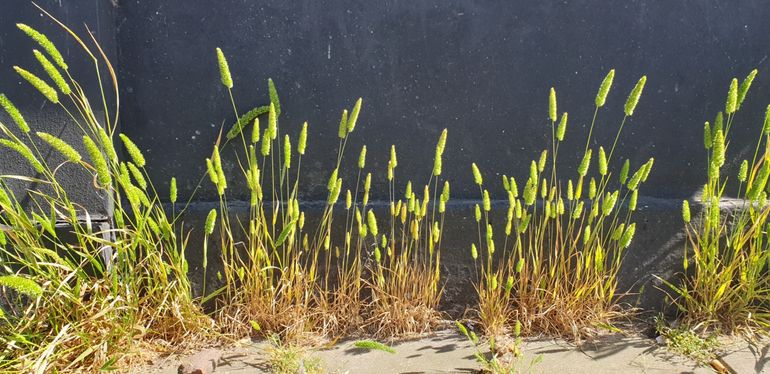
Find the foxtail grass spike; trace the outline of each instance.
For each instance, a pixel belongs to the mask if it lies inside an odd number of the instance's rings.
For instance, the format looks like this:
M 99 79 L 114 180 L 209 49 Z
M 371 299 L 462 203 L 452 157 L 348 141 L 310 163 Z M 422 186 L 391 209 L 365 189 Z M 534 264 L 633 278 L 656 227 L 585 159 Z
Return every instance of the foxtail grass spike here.
M 609 91 L 612 85 L 615 73 L 615 69 L 611 69 L 605 77 L 601 84 L 595 99 L 595 103 L 596 107 L 600 107 L 604 106 Z
M 574 189 L 572 180 L 568 180 L 567 193 L 567 197 L 568 201 L 570 201 L 574 200 Z
M 284 165 L 286 169 L 290 169 L 291 165 L 291 145 L 290 138 L 288 134 L 286 134 L 284 140 Z
M 518 197 L 519 192 L 518 191 L 518 187 L 516 181 L 514 177 L 510 177 L 510 191 L 514 198 Z
M 592 151 L 593 150 L 589 148 L 584 155 L 584 156 L 577 170 L 579 175 L 584 178 L 589 168 L 591 157 Z
M 42 296 L 43 292 L 43 288 L 34 281 L 30 279 L 17 275 L 5 275 L 0 277 L 0 287 L 6 287 L 14 290 L 15 292 L 36 298 Z M 4 317 L 1 313 L 0 317 Z
M 209 158 L 206 159 L 207 172 L 211 181 L 214 185 L 218 185 L 218 179 L 216 170 L 214 167 L 212 160 Z
M 215 209 L 211 209 L 207 216 L 204 227 L 205 234 L 207 235 L 211 235 L 213 233 L 215 226 L 217 214 L 217 210 Z
M 713 142 L 712 162 L 719 167 L 723 166 L 725 159 L 725 142 L 724 135 L 721 129 L 717 129 L 716 135 Z
M 474 180 L 475 183 L 480 186 L 483 184 L 483 179 L 481 173 L 479 169 L 475 163 L 472 163 L 472 169 Z
M 141 189 L 145 190 L 147 187 L 147 182 L 145 178 L 143 176 L 141 172 L 132 162 L 128 162 L 127 166 L 133 177 Z
M 338 168 L 335 168 L 332 173 L 328 180 L 327 185 L 327 189 L 328 191 L 332 191 L 336 183 L 339 171 Z
M 341 140 L 343 137 L 344 139 L 347 134 L 348 114 L 348 112 L 346 108 L 345 110 L 343 110 L 341 118 L 338 129 L 338 136 Z
M 604 176 L 606 175 L 608 171 L 608 167 L 606 154 L 604 148 L 600 146 L 599 150 L 598 159 L 598 166 L 600 175 Z
M 81 159 L 81 155 L 72 147 L 67 143 L 61 139 L 47 133 L 41 132 L 37 132 L 36 135 L 46 142 L 54 149 L 65 157 L 69 161 L 74 163 L 78 163 Z
M 55 46 L 45 35 L 30 27 L 24 24 L 18 23 L 16 26 L 42 47 L 60 68 L 61 68 L 67 71 L 68 67 L 59 51 Z
M 471 255 L 474 260 L 476 260 L 478 257 L 478 252 L 477 248 L 475 244 L 471 244 Z
M 71 89 L 69 85 L 65 80 L 57 68 L 42 53 L 37 50 L 33 50 L 33 53 L 38 61 L 49 76 L 54 82 L 59 89 L 63 94 L 68 95 L 71 93 Z
M 25 133 L 29 133 L 30 129 L 26 121 L 20 112 L 16 107 L 4 94 L 0 94 L 0 104 L 3 108 L 8 114 L 20 130 Z M 768 108 L 770 114 L 770 105 Z
M 86 150 L 89 155 L 97 174 L 97 178 L 99 183 L 103 188 L 107 188 L 111 184 L 112 180 L 107 163 L 101 151 L 91 138 L 86 135 L 83 138 L 83 143 Z
M 270 130 L 269 129 L 265 129 L 265 130 L 262 137 L 261 148 L 261 153 L 264 158 L 270 154 L 271 146 Z
M 537 180 L 538 178 L 538 166 L 537 164 L 533 159 L 530 166 L 530 171 L 529 178 L 533 180 Z
M 741 105 L 742 104 L 751 85 L 757 73 L 757 69 L 753 69 L 746 78 L 742 81 L 738 90 L 736 108 L 736 110 L 739 110 Z
M 627 179 L 630 167 L 630 160 L 626 158 L 620 172 L 619 179 L 620 184 L 625 184 L 625 183 Z
M 477 223 L 480 222 L 481 218 L 482 218 L 481 211 L 481 210 L 478 204 L 475 204 L 474 211 L 474 217 Z
M 735 77 L 731 82 L 726 101 L 725 112 L 727 115 L 734 113 L 736 110 L 737 105 L 738 89 L 738 82 Z
M 505 175 L 502 176 L 502 180 L 503 186 L 505 191 L 510 191 L 510 185 L 508 177 Z
M 348 210 L 351 208 L 352 204 L 352 195 L 350 190 L 348 189 L 346 192 L 346 210 Z
M 712 139 L 715 138 L 716 132 L 719 128 L 720 129 L 724 130 L 724 118 L 722 111 L 718 112 L 715 118 L 714 125 L 712 128 Z
M 738 180 L 741 182 L 745 182 L 747 178 L 748 168 L 748 162 L 747 160 L 743 160 L 740 167 L 738 175 Z
M 547 149 L 543 149 L 543 150 L 538 161 L 537 170 L 542 173 L 544 170 L 546 165 L 548 152 Z
M 638 194 L 638 190 L 634 190 L 629 200 L 628 207 L 629 210 L 631 211 L 635 211 L 637 206 Z
M 396 168 L 398 164 L 396 150 L 395 145 L 392 145 L 390 151 L 390 158 L 389 165 L 393 168 L 395 169 Z
M 362 103 L 362 98 L 359 98 L 354 105 L 347 122 L 347 132 L 350 133 L 354 131 L 360 111 Z
M 141 152 L 134 142 L 130 140 L 127 136 L 121 133 L 119 135 L 129 155 L 135 164 L 139 167 L 145 167 L 145 159 Z
M 6 147 L 15 151 L 25 158 L 36 171 L 41 174 L 45 172 L 45 168 L 37 159 L 26 145 L 19 143 L 14 142 L 7 139 L 0 139 L 0 144 Z
M 216 51 L 221 82 L 221 83 L 230 90 L 233 86 L 233 82 L 228 63 L 221 49 L 217 46 Z
M 279 97 L 274 83 L 272 79 L 268 77 L 268 88 L 270 103 L 273 104 L 275 110 L 276 116 L 280 116 L 281 112 L 281 107 Z
M 26 70 L 21 68 L 17 66 L 13 66 L 14 70 L 24 79 L 44 96 L 50 101 L 55 104 L 59 103 L 58 95 L 55 89 L 54 89 L 44 81 L 35 75 Z
M 329 198 L 327 202 L 330 205 L 336 204 L 340 194 L 342 185 L 342 179 L 338 178 L 331 191 L 330 192 Z
M 108 161 L 116 165 L 118 161 L 118 157 L 114 147 L 113 141 L 110 135 L 108 135 L 104 128 L 100 127 L 98 129 L 98 135 L 101 143 L 101 147 L 106 155 Z
M 302 129 L 299 136 L 297 150 L 298 154 L 303 155 L 305 154 L 306 147 L 307 141 L 308 123 L 304 121 Z
M 251 144 L 255 144 L 259 142 L 261 133 L 260 132 L 260 125 L 259 118 L 254 118 L 251 136 L 250 142 Z
M 768 176 L 770 176 L 770 162 L 766 159 L 765 159 L 757 175 L 753 180 L 747 194 L 747 198 L 752 201 L 757 200 L 760 195 L 760 193 L 764 191 L 768 180 Z
M 173 205 L 177 200 L 177 185 L 176 178 L 172 177 L 170 181 L 170 186 L 169 193 L 170 201 Z
M 644 167 L 644 171 L 642 177 L 641 182 L 646 182 L 652 169 L 654 162 L 654 158 L 650 158 L 647 163 L 645 163 Z
M 647 78 L 646 76 L 642 76 L 632 90 L 625 104 L 624 111 L 627 116 L 632 116 L 635 109 L 638 103 L 643 90 L 646 83 Z
M 489 212 L 491 209 L 491 202 L 488 191 L 486 190 L 484 190 L 483 197 L 483 207 L 485 212 Z
M 275 140 L 278 134 L 277 119 L 278 115 L 274 104 L 270 103 L 268 114 L 268 122 L 269 140 Z
M 634 236 L 635 232 L 635 223 L 631 223 L 626 229 L 620 240 L 619 244 L 621 248 L 627 248 L 630 244 Z
M 589 187 L 589 193 L 588 195 L 589 199 L 593 200 L 596 195 L 597 191 L 597 187 L 596 183 L 595 178 L 592 177 L 590 180 Z
M 568 119 L 568 113 L 564 112 L 557 127 L 556 133 L 556 137 L 558 141 L 563 141 L 565 136 Z
M 374 213 L 372 210 L 368 210 L 367 215 L 367 225 L 370 233 L 375 237 L 378 235 L 378 230 L 376 218 Z
M 704 146 L 707 150 L 711 148 L 713 144 L 712 133 L 711 126 L 710 128 L 710 124 L 707 120 L 704 124 Z
M 358 162 L 358 167 L 359 169 L 363 169 L 365 166 L 366 160 L 366 156 L 367 150 L 366 145 L 363 145 L 359 155 Z
M 549 97 L 549 117 L 552 123 L 557 121 L 557 104 L 555 88 L 551 87 Z
M 691 219 L 690 209 L 688 200 L 683 200 L 682 207 L 682 214 L 683 220 L 685 223 L 689 223 Z

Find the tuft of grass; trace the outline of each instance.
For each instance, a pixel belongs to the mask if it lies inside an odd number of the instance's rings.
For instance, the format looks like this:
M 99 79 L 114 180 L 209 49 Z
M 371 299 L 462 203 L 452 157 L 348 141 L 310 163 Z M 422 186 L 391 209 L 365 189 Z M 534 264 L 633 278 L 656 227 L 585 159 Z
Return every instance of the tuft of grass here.
M 638 196 L 638 188 L 648 178 L 654 159 L 640 164 L 629 179 L 630 161 L 626 161 L 617 179 L 610 169 L 620 134 L 636 108 L 647 78 L 643 76 L 632 90 L 624 108 L 625 115 L 618 128 L 614 141 L 606 152 L 604 147 L 590 148 L 594 141 L 592 136 L 600 108 L 604 106 L 615 75 L 612 69 L 602 83 L 596 96 L 594 116 L 585 143 L 585 150 L 572 178 L 565 180 L 557 173 L 557 161 L 567 125 L 567 115 L 557 116 L 555 90 L 551 90 L 549 97 L 549 124 L 551 128 L 551 143 L 531 165 L 525 183 L 519 184 L 515 177 L 502 177 L 508 203 L 507 218 L 502 225 L 494 226 L 490 219 L 490 195 L 484 184 L 483 172 L 474 162 L 470 167 L 482 201 L 482 207 L 476 206 L 474 216 L 478 230 L 478 238 L 470 247 L 479 278 L 476 288 L 479 296 L 478 316 L 489 335 L 496 336 L 510 330 L 514 322 L 521 323 L 525 332 L 580 338 L 599 325 L 611 325 L 612 321 L 627 314 L 618 304 L 617 276 L 624 253 L 632 241 L 636 226 L 631 220 Z M 593 162 L 598 166 L 592 171 Z
M 770 207 L 767 202 L 768 180 L 770 173 L 770 150 L 768 146 L 770 111 L 767 112 L 757 135 L 754 153 L 750 159 L 742 161 L 736 173 L 738 181 L 728 185 L 729 176 L 723 171 L 728 163 L 727 150 L 732 145 L 729 139 L 730 131 L 736 122 L 736 115 L 756 74 L 756 69 L 743 80 L 738 91 L 738 79 L 733 79 L 728 90 L 724 114 L 719 111 L 713 124 L 704 125 L 704 143 L 707 155 L 707 180 L 699 200 L 701 208 L 698 214 L 692 216 L 688 200 L 683 202 L 682 215 L 688 239 L 684 248 L 684 278 L 677 284 L 666 282 L 672 301 L 681 313 L 682 322 L 689 326 L 697 325 L 727 333 L 743 331 L 765 330 L 770 324 L 767 308 L 770 303 L 770 275 L 767 271 L 770 255 L 767 230 Z M 735 202 L 731 208 L 725 196 L 727 189 L 737 187 Z M 737 210 L 728 215 L 730 208 Z
M 388 353 L 394 354 L 397 352 L 393 348 L 382 343 L 376 341 L 370 340 L 360 340 L 353 343 L 353 345 L 357 348 L 369 350 L 375 350 L 382 351 Z
M 669 327 L 662 318 L 656 318 L 656 330 L 660 336 L 664 337 L 666 346 L 668 350 L 674 353 L 691 358 L 702 365 L 706 365 L 712 362 L 716 357 L 716 351 L 720 346 L 716 334 L 710 333 L 705 337 L 695 331 L 691 328 L 681 325 L 677 327 Z
M 267 351 L 268 355 L 268 365 L 270 366 L 271 372 L 279 374 L 293 374 L 297 373 L 318 374 L 325 373 L 321 359 L 317 357 L 308 357 L 304 349 L 295 345 L 283 343 L 278 336 L 274 335 L 268 339 L 270 345 Z

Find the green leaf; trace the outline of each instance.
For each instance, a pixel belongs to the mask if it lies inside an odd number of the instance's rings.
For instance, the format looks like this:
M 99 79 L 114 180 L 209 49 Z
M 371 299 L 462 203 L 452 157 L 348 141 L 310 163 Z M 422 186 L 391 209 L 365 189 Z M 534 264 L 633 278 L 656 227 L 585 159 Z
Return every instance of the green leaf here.
M 291 221 L 285 226 L 277 239 L 274 244 L 274 247 L 279 247 L 287 238 L 294 228 L 294 225 L 297 219 L 296 218 Z

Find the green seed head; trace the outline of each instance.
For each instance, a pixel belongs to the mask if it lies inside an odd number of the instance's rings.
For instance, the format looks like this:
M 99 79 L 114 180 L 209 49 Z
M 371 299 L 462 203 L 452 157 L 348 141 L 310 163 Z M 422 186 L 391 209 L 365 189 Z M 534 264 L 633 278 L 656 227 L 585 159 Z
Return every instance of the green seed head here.
M 486 190 L 484 190 L 483 195 L 483 207 L 485 212 L 489 212 L 491 209 L 491 202 L 488 191 Z
M 749 89 L 757 73 L 757 69 L 753 69 L 749 74 L 743 81 L 738 89 L 737 100 L 736 110 L 739 110 L 741 105 L 744 100 Z
M 474 260 L 476 260 L 478 257 L 478 253 L 477 248 L 475 244 L 472 244 L 471 247 L 471 255 Z
M 606 175 L 608 171 L 608 167 L 606 155 L 604 148 L 600 146 L 599 150 L 598 165 L 600 175 L 604 176 Z
M 638 190 L 634 190 L 629 200 L 628 207 L 628 208 L 630 211 L 634 211 L 636 210 L 638 195 Z
M 537 180 L 539 175 L 538 170 L 537 164 L 533 159 L 530 166 L 530 171 L 529 178 L 533 180 Z
M 177 185 L 176 178 L 172 176 L 170 183 L 170 193 L 169 191 L 170 197 L 170 201 L 173 205 L 177 200 Z
M 272 79 L 268 77 L 268 86 L 270 102 L 274 106 L 276 115 L 276 117 L 281 115 L 281 107 L 279 97 L 274 83 Z
M 710 149 L 713 145 L 712 132 L 710 125 L 710 124 L 707 120 L 704 124 L 704 145 L 706 149 Z
M 336 167 L 331 174 L 328 180 L 327 185 L 327 189 L 328 191 L 332 191 L 336 183 L 338 175 L 338 170 Z
M 37 132 L 36 135 L 46 142 L 54 149 L 65 157 L 69 161 L 74 163 L 78 163 L 81 159 L 81 155 L 72 147 L 67 143 L 61 139 L 44 132 Z
M 408 181 L 405 188 L 405 192 L 404 196 L 407 200 L 408 199 L 411 197 L 412 193 L 412 182 L 410 181 Z
M 69 85 L 55 66 L 40 52 L 36 50 L 33 50 L 33 53 L 38 61 L 49 76 L 54 82 L 59 89 L 63 94 L 68 95 L 71 93 L 71 89 Z
M 593 200 L 596 195 L 597 191 L 597 187 L 596 183 L 595 178 L 592 177 L 590 180 L 589 187 L 589 193 L 588 195 L 589 199 Z
M 138 167 L 145 167 L 145 161 L 144 157 L 138 147 L 125 135 L 121 133 L 119 136 L 123 143 L 126 150 L 133 161 Z
M 204 230 L 206 235 L 211 235 L 213 232 L 215 226 L 217 214 L 217 210 L 216 209 L 212 209 L 208 214 L 205 223 Z
M 7 139 L 0 139 L 0 144 L 15 151 L 25 158 L 36 171 L 41 174 L 45 172 L 45 167 L 40 163 L 27 146 L 22 143 L 13 142 Z
M 338 129 L 338 137 L 342 139 L 343 137 L 344 139 L 347 134 L 348 116 L 348 112 L 346 108 L 345 110 L 343 110 L 340 122 Z
M 17 66 L 13 66 L 14 70 L 24 79 L 44 96 L 50 101 L 55 104 L 59 103 L 58 94 L 55 89 L 54 89 L 44 81 L 35 75 L 26 70 L 21 68 Z
M 483 184 L 483 179 L 480 171 L 475 163 L 472 163 L 472 169 L 474 180 L 475 183 L 480 186 Z
M 584 177 L 587 173 L 589 168 L 591 157 L 592 151 L 593 150 L 589 148 L 585 154 L 578 168 L 578 174 L 582 177 Z
M 348 210 L 351 208 L 352 204 L 352 195 L 350 190 L 348 189 L 346 192 L 346 210 Z
M 727 114 L 731 114 L 735 112 L 737 107 L 738 91 L 738 82 L 736 78 L 733 78 L 730 85 L 726 101 L 725 112 Z
M 305 154 L 307 139 L 308 123 L 304 122 L 302 129 L 299 136 L 298 142 L 298 146 L 297 148 L 298 154 L 303 155 Z
M 132 162 L 128 162 L 127 166 L 132 175 L 137 183 L 141 189 L 145 190 L 147 187 L 147 183 L 141 172 Z
M 547 149 L 544 149 L 541 153 L 538 163 L 537 168 L 538 172 L 542 172 L 544 171 L 547 160 Z
M 30 27 L 24 24 L 18 23 L 16 26 L 27 35 L 41 46 L 61 69 L 67 70 L 68 67 L 63 58 L 61 54 L 55 46 L 45 35 Z
M 740 167 L 738 175 L 738 178 L 740 182 L 745 182 L 747 178 L 748 166 L 748 162 L 747 160 L 743 160 Z
M 564 112 L 558 125 L 556 132 L 556 137 L 559 141 L 563 141 L 566 131 L 567 124 L 568 120 L 568 113 Z
M 524 189 L 524 195 L 525 205 L 530 206 L 535 202 L 537 195 L 537 179 L 528 179 Z
M 261 133 L 260 132 L 260 125 L 259 118 L 255 116 L 253 123 L 251 138 L 251 144 L 255 144 L 259 142 Z
M 267 156 L 270 154 L 271 144 L 270 131 L 269 129 L 265 129 L 264 134 L 263 132 L 261 147 L 261 152 L 262 156 Z
M 567 190 L 567 199 L 570 201 L 574 200 L 574 189 L 572 180 L 570 180 L 568 181 Z
M 268 114 L 268 121 L 269 139 L 274 140 L 277 138 L 278 132 L 277 118 L 278 116 L 276 108 L 274 103 L 270 103 Z
M 331 191 L 330 192 L 328 201 L 327 201 L 329 205 L 331 205 L 335 204 L 338 200 L 341 190 L 342 186 L 342 179 L 338 178 Z
M 519 192 L 518 191 L 518 187 L 516 181 L 514 177 L 511 177 L 510 180 L 510 192 L 512 193 L 513 197 L 518 197 Z
M 362 98 L 359 98 L 354 105 L 347 122 L 347 132 L 350 133 L 354 131 L 356 124 L 360 111 L 362 103 Z
M 621 248 L 627 248 L 630 244 L 632 240 L 635 233 L 635 223 L 630 223 L 632 224 L 629 224 L 621 238 L 619 244 Z
M 284 140 L 284 166 L 286 169 L 290 169 L 291 163 L 291 145 L 290 138 L 288 134 L 286 134 Z
M 395 145 L 392 145 L 391 148 L 390 152 L 390 156 L 389 165 L 391 165 L 391 167 L 395 169 L 396 168 L 398 164 L 396 150 Z
M 474 211 L 474 216 L 477 223 L 480 222 L 481 218 L 482 218 L 481 211 L 481 210 L 478 204 L 475 204 Z
M 22 132 L 27 133 L 31 130 L 20 112 L 15 106 L 4 94 L 0 94 L 0 104 L 7 113 Z M 768 108 L 770 114 L 770 105 Z
M 374 212 L 370 209 L 367 213 L 367 224 L 369 231 L 372 235 L 376 237 L 378 234 L 378 230 L 376 218 Z
M 523 269 L 524 265 L 524 260 L 523 258 L 519 258 L 516 265 L 515 271 L 516 273 L 520 273 Z
M 620 172 L 619 179 L 620 184 L 625 184 L 625 183 L 627 179 L 630 167 L 630 163 L 629 159 L 626 159 L 622 167 Z
M 217 46 L 216 51 L 217 57 L 220 74 L 221 83 L 230 90 L 233 86 L 233 82 L 231 74 L 229 68 L 228 63 L 221 49 Z
M 364 189 L 367 193 L 370 189 L 371 185 L 371 173 L 367 173 L 366 177 L 365 178 Z
M 691 219 L 691 217 L 689 203 L 687 200 L 683 200 L 682 205 L 682 214 L 683 220 L 685 223 L 689 223 Z
M 440 201 L 445 202 L 449 201 L 450 195 L 450 186 L 449 181 L 445 181 L 442 190 L 440 197 Z
M 640 97 L 642 93 L 647 77 L 643 75 L 639 80 L 635 86 L 632 90 L 625 104 L 624 111 L 627 116 L 633 115 L 634 110 L 638 103 Z
M 504 189 L 504 190 L 509 191 L 510 191 L 510 185 L 508 177 L 505 175 L 502 176 L 502 181 Z
M 556 122 L 557 118 L 557 107 L 556 94 L 555 89 L 551 86 L 549 97 L 549 117 L 551 121 L 552 122 Z
M 83 143 L 85 148 L 91 159 L 94 168 L 96 169 L 98 182 L 103 188 L 107 188 L 111 184 L 112 180 L 106 161 L 101 151 L 91 138 L 86 135 L 83 138 Z
M 601 84 L 595 99 L 595 103 L 597 107 L 601 107 L 605 104 L 608 93 L 612 85 L 615 73 L 615 69 L 611 69 L 605 77 Z
M 365 166 L 366 159 L 366 155 L 367 149 L 365 144 L 361 149 L 358 160 L 358 165 L 359 169 L 363 169 Z
M 207 158 L 206 160 L 207 172 L 211 181 L 214 185 L 218 185 L 218 178 L 216 170 L 211 159 Z

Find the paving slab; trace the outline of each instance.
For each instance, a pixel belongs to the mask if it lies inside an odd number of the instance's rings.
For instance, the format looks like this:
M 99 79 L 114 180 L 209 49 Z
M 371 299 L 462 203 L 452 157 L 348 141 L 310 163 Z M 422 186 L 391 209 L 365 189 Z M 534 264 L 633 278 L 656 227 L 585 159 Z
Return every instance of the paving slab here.
M 712 368 L 700 366 L 692 360 L 671 354 L 651 339 L 638 336 L 611 335 L 589 342 L 584 342 L 578 347 L 566 341 L 549 339 L 536 339 L 526 340 L 522 347 L 524 355 L 520 360 L 519 368 L 525 372 L 548 373 L 713 373 Z M 305 355 L 306 359 L 317 359 L 328 373 L 477 373 L 482 366 L 474 359 L 475 348 L 462 336 L 452 331 L 443 331 L 431 335 L 394 344 L 395 354 L 356 348 L 353 341 L 341 342 L 329 349 L 311 349 Z M 221 374 L 271 373 L 267 359 L 270 346 L 264 342 L 249 342 L 222 349 L 220 362 L 214 373 Z M 751 348 L 738 344 L 725 354 L 724 361 L 737 373 L 763 373 L 769 347 L 765 345 Z M 150 364 L 131 368 L 130 373 L 167 374 L 176 374 L 180 364 L 189 360 L 191 355 L 165 357 Z M 536 356 L 541 356 L 540 362 L 529 368 L 527 364 Z

